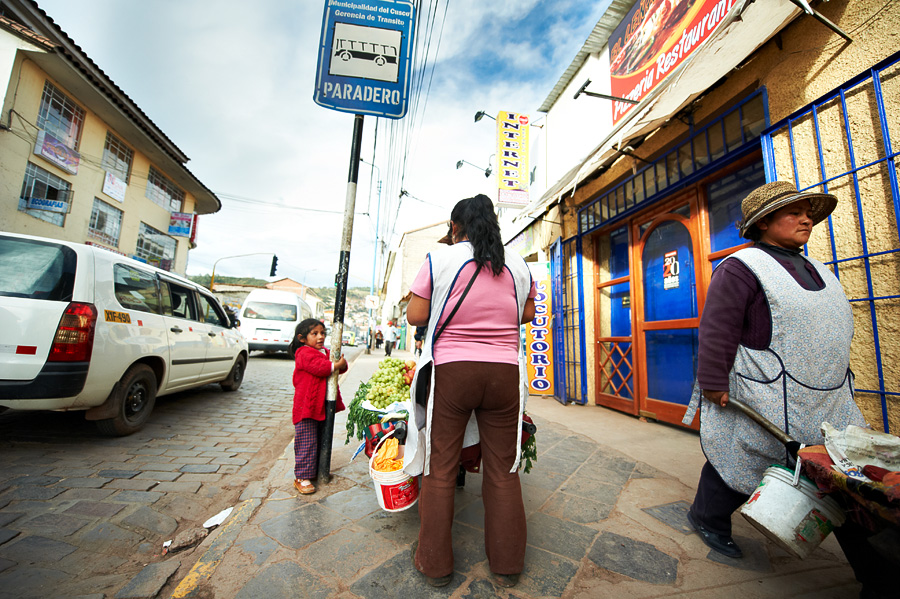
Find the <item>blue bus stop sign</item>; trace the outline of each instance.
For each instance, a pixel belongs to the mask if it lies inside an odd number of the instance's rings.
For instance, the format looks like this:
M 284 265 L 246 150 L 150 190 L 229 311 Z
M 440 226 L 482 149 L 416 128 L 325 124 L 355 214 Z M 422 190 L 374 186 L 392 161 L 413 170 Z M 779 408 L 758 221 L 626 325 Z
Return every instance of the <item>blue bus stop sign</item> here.
M 398 119 L 406 114 L 408 106 L 410 59 L 413 47 L 413 30 L 414 7 L 410 0 L 326 0 L 320 41 L 314 101 L 321 106 L 339 111 Z

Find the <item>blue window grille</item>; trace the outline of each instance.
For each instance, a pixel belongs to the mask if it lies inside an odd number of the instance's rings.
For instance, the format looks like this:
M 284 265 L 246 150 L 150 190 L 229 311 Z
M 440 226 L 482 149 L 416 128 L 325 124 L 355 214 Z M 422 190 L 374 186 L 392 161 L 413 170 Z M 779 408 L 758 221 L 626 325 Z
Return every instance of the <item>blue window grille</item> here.
M 892 140 L 900 126 L 900 109 L 897 101 L 900 84 L 900 56 L 898 52 L 764 131 L 761 137 L 767 181 L 792 180 L 800 190 L 826 191 L 839 197 L 838 207 L 825 224 L 819 225 L 807 249 L 832 268 L 844 287 L 853 306 L 856 326 L 851 362 L 856 374 L 857 397 L 865 413 L 868 405 L 879 405 L 884 432 L 890 432 L 889 418 L 893 413 L 900 390 L 896 369 L 900 368 L 896 340 L 889 337 L 900 319 L 897 308 L 900 295 L 897 282 L 900 210 L 896 156 Z M 874 425 L 875 414 L 866 413 L 867 419 Z M 866 401 L 866 396 L 877 401 Z
M 559 400 L 563 403 L 572 402 L 582 404 L 587 403 L 587 384 L 586 373 L 583 367 L 586 360 L 583 298 L 582 238 L 576 236 L 561 242 L 551 250 L 551 276 L 553 280 L 554 300 L 553 312 L 555 317 L 554 330 L 555 356 L 554 360 L 556 393 Z
M 757 148 L 756 142 L 769 121 L 766 88 L 761 88 L 742 99 L 739 103 L 705 126 L 696 130 L 692 128 L 687 138 L 660 157 L 591 202 L 579 209 L 578 214 L 579 235 L 583 235 L 611 222 L 625 217 L 682 188 L 693 183 L 719 167 L 722 159 L 731 160 Z

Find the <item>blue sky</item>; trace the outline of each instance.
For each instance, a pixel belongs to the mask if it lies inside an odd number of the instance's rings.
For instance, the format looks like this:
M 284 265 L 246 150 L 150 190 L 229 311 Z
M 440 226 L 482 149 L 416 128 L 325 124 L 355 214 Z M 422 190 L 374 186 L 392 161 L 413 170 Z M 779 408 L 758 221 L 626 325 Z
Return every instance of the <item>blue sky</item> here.
M 150 2 L 112 0 L 37 0 L 40 5 L 191 159 L 187 167 L 223 201 L 221 212 L 200 218 L 197 249 L 190 252 L 187 274 L 208 273 L 221 257 L 254 252 L 273 252 L 279 256 L 279 274 L 315 286 L 332 284 L 337 267 L 349 159 L 353 116 L 317 106 L 313 101 L 317 45 L 325 0 L 154 0 Z M 517 2 L 452 1 L 439 3 L 434 43 L 446 5 L 447 11 L 426 112 L 417 119 L 410 146 L 403 188 L 420 201 L 404 199 L 389 243 L 396 245 L 402 232 L 445 220 L 455 201 L 481 192 L 496 198 L 495 182 L 473 167 L 454 168 L 458 159 L 487 166 L 495 144 L 493 121 L 472 122 L 475 112 L 509 110 L 540 118 L 539 107 L 589 35 L 609 1 L 525 0 Z M 377 188 L 369 186 L 369 166 L 360 173 L 348 285 L 369 287 L 372 279 Z M 267 278 L 269 257 L 220 260 L 216 274 Z M 388 132 L 402 123 L 380 118 L 374 162 L 383 179 L 389 174 Z M 372 162 L 376 119 L 366 118 L 361 156 Z M 397 208 L 398 182 L 384 182 L 383 207 Z M 303 208 L 334 210 L 335 214 L 308 211 Z

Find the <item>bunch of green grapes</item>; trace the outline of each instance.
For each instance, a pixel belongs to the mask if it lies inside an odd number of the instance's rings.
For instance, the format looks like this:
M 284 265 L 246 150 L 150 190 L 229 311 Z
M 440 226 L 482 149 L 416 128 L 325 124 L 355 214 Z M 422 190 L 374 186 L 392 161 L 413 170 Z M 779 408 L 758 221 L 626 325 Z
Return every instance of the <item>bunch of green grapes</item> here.
M 368 381 L 369 387 L 366 399 L 379 409 L 383 409 L 395 402 L 406 400 L 409 396 L 409 387 L 404 381 L 405 361 L 395 358 L 386 358 L 379 363 L 379 368 Z

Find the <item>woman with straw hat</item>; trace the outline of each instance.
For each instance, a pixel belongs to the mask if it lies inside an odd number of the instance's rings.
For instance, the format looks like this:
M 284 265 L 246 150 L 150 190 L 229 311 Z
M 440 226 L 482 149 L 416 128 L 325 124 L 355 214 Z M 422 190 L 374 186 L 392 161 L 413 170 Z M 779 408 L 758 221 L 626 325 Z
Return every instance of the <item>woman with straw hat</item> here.
M 850 345 L 853 334 L 853 314 L 839 281 L 824 264 L 803 255 L 802 249 L 809 239 L 813 228 L 835 209 L 838 198 L 828 193 L 799 192 L 791 182 L 775 181 L 755 189 L 741 202 L 742 220 L 736 224 L 742 236 L 756 243 L 729 256 L 714 270 L 700 323 L 697 385 L 684 421 L 689 425 L 699 404 L 701 412 L 701 442 L 707 461 L 701 472 L 696 496 L 687 518 L 706 544 L 725 557 L 739 558 L 743 554 L 731 536 L 731 514 L 747 500 L 771 463 L 794 464 L 781 443 L 739 412 L 726 407 L 730 397 L 744 401 L 801 443 L 822 444 L 820 426 L 825 420 L 840 429 L 848 425 L 867 426 L 853 398 L 853 375 L 849 368 Z M 835 533 L 860 580 L 867 578 L 859 561 L 865 543 L 858 526 L 847 524 Z

